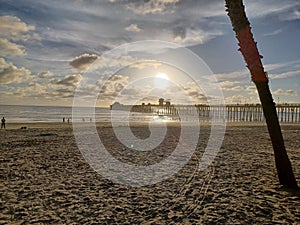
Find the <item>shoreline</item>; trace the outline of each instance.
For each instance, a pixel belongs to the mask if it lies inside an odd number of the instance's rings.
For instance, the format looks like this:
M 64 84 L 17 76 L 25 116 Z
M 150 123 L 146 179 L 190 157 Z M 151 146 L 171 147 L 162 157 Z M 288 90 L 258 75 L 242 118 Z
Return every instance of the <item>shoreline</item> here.
M 0 130 L 17 130 L 23 128 L 21 127 L 26 127 L 26 129 L 43 129 L 47 128 L 48 129 L 69 128 L 73 128 L 73 124 L 65 122 L 66 123 L 58 122 L 30 122 L 26 123 L 6 123 L 6 128 Z M 227 124 L 226 122 L 226 127 L 258 127 L 267 126 L 265 122 L 228 122 Z M 180 126 L 180 122 L 155 122 L 154 124 L 158 126 L 165 126 L 166 123 L 170 126 Z M 96 127 L 112 127 L 112 126 L 111 122 L 96 122 Z M 137 126 L 147 126 L 150 124 L 147 122 L 130 122 L 130 126 L 136 127 Z M 300 123 L 283 123 L 282 122 L 281 127 L 292 126 L 299 126 L 300 128 Z M 76 123 L 76 125 L 83 126 L 89 126 L 93 124 L 94 123 L 84 122 L 86 123 L 78 122 L 80 123 Z M 211 126 L 211 124 L 207 122 L 202 122 L 198 125 L 208 127 L 206 126 Z M 123 122 L 117 122 L 116 125 L 121 126 L 128 126 Z M 183 123 L 183 125 L 195 125 L 195 123 Z M 215 124 L 218 125 L 223 125 L 221 124 Z

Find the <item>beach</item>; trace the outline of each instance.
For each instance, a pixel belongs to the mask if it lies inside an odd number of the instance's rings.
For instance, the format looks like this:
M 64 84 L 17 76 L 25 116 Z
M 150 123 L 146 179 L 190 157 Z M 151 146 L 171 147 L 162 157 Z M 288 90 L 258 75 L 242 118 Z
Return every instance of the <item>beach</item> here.
M 201 126 L 201 135 L 195 152 L 187 164 L 177 173 L 165 180 L 156 184 L 138 187 L 115 183 L 95 172 L 83 157 L 76 144 L 71 123 L 30 123 L 25 125 L 20 124 L 7 124 L 7 130 L 0 130 L 0 197 L 0 224 L 292 224 L 297 225 L 300 220 L 300 197 L 299 192 L 286 189 L 279 185 L 274 160 L 274 155 L 267 128 L 264 124 L 228 124 L 222 146 L 211 166 L 203 172 L 198 170 L 199 162 L 207 143 L 210 132 L 210 126 Z M 180 133 L 180 127 L 175 124 L 169 126 L 166 139 L 167 145 L 161 144 L 157 150 L 150 153 L 144 152 L 134 155 L 130 149 L 126 149 L 116 142 L 112 128 L 109 123 L 97 124 L 97 130 L 106 148 L 119 160 L 133 164 L 146 165 L 155 163 L 167 157 L 177 144 Z M 281 125 L 287 151 L 293 166 L 295 176 L 300 186 L 300 125 Z M 135 124 L 131 129 L 136 136 L 143 138 L 150 134 L 145 124 Z M 27 129 L 20 129 L 23 125 Z

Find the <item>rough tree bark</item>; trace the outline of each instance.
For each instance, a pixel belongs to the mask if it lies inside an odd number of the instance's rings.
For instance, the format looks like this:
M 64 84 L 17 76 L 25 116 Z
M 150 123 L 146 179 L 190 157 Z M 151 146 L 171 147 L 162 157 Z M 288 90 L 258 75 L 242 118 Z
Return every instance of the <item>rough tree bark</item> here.
M 263 109 L 264 114 L 274 151 L 276 167 L 280 184 L 289 188 L 298 188 L 298 186 L 294 176 L 291 164 L 287 154 L 275 106 L 268 84 L 268 78 L 261 61 L 262 56 L 260 56 L 252 34 L 250 24 L 246 15 L 242 0 L 225 0 L 227 9 L 226 10 L 230 19 L 237 38 L 239 42 L 240 49 L 251 75 L 252 81 L 255 83 Z

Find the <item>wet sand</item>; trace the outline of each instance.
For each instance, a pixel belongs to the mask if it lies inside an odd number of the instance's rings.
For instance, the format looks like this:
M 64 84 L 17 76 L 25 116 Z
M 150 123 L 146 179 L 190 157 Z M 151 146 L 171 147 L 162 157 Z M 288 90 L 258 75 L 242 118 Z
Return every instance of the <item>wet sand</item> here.
M 7 124 L 7 130 L 0 130 L 0 224 L 296 224 L 300 222 L 300 198 L 299 193 L 284 189 L 278 183 L 274 161 L 273 151 L 266 127 L 261 125 L 248 125 L 228 126 L 222 146 L 212 166 L 205 171 L 198 172 L 198 163 L 205 148 L 210 131 L 208 126 L 201 127 L 201 136 L 196 150 L 190 161 L 176 174 L 163 182 L 143 187 L 133 187 L 114 183 L 98 174 L 90 167 L 79 151 L 74 138 L 71 124 L 26 124 L 27 129 L 18 129 L 25 124 Z M 162 160 L 172 152 L 172 146 L 176 146 L 180 132 L 180 128 L 176 126 L 170 126 L 166 138 L 168 146 L 162 145 L 150 154 L 146 152 L 133 156 L 129 150 L 123 148 L 114 138 L 112 128 L 107 124 L 99 124 L 98 132 L 105 145 L 116 158 L 125 162 L 144 165 Z M 300 185 L 300 125 L 282 125 L 287 150 L 293 166 L 295 175 Z M 132 129 L 136 136 L 145 137 L 150 134 L 145 125 L 135 125 Z

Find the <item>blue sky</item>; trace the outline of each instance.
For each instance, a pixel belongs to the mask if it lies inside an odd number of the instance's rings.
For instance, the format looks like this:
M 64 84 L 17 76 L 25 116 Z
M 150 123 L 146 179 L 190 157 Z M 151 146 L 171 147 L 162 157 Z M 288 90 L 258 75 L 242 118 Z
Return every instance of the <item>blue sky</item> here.
M 49 1 L 25 0 L 0 0 L 0 104 L 57 105 L 72 105 L 74 93 L 78 85 L 86 79 L 86 74 L 93 64 L 98 63 L 97 68 L 108 67 L 107 62 L 103 54 L 123 44 L 147 40 L 158 40 L 170 42 L 188 48 L 204 60 L 216 77 L 218 84 L 222 89 L 227 103 L 258 103 L 256 91 L 241 55 L 237 50 L 238 46 L 228 17 L 225 12 L 224 1 L 216 0 L 149 0 L 145 1 L 113 0 L 55 0 Z M 270 85 L 276 102 L 300 102 L 300 47 L 299 43 L 300 31 L 300 4 L 298 0 L 264 0 L 252 1 L 244 1 L 255 39 L 258 43 L 260 54 L 264 56 L 263 63 L 270 79 Z M 129 70 L 138 78 L 139 74 L 155 71 L 154 77 L 161 73 L 165 73 L 169 69 L 161 67 L 162 71 L 156 70 L 155 64 L 137 72 L 132 69 L 125 68 L 119 71 L 114 77 L 106 82 L 105 89 L 101 91 L 101 105 L 105 106 L 111 103 L 120 91 L 125 87 L 131 86 L 124 98 L 142 91 L 130 85 Z M 95 84 L 89 84 L 82 93 L 100 91 L 96 87 L 107 74 L 98 74 L 98 79 Z M 123 65 L 127 65 L 131 58 L 126 56 L 113 65 L 119 68 Z M 198 89 L 187 81 L 185 89 L 193 96 Z M 171 80 L 182 76 L 174 70 L 172 74 L 167 74 Z M 170 88 L 161 92 L 176 99 L 175 95 Z M 196 101 L 201 101 L 203 94 L 197 95 Z

